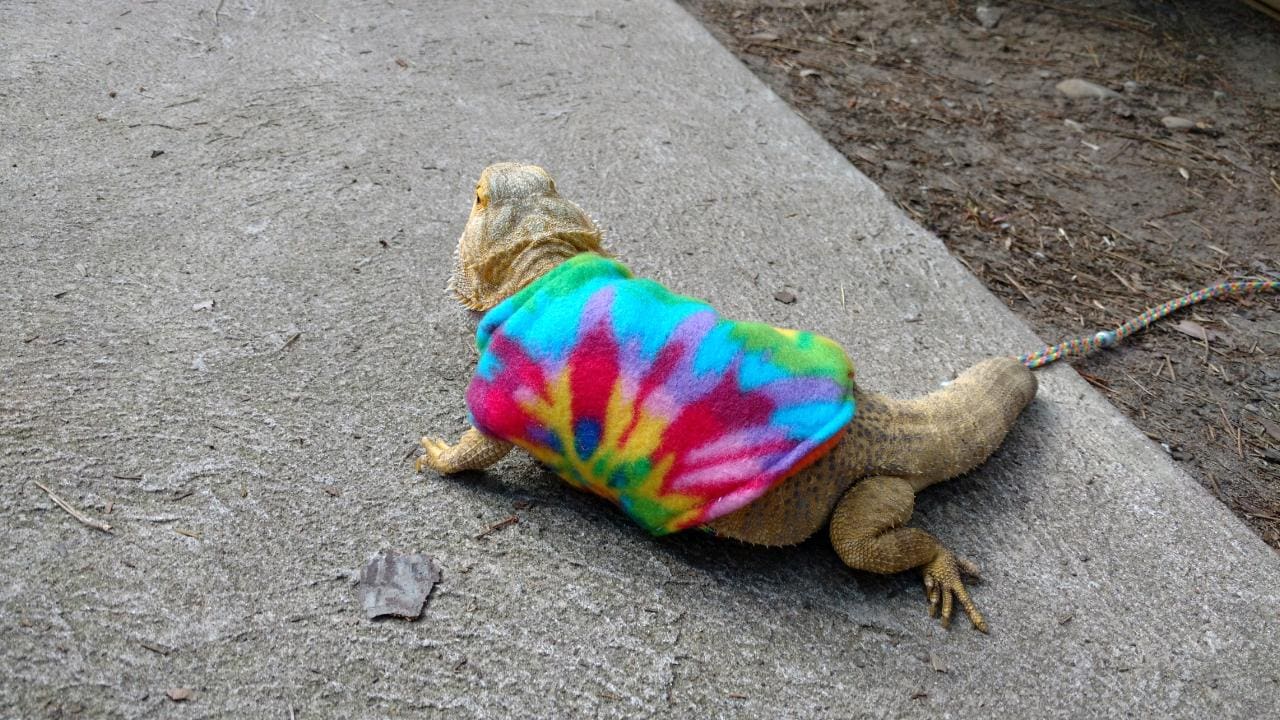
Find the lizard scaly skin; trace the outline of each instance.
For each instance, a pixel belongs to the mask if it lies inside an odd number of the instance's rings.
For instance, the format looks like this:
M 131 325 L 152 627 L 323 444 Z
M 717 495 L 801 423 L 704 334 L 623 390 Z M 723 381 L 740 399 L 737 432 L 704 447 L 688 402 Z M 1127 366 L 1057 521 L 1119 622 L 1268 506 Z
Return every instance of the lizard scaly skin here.
M 987 625 L 962 583 L 961 572 L 976 575 L 976 567 L 950 552 L 932 536 L 908 525 L 918 490 L 977 468 L 997 448 L 1022 410 L 1034 399 L 1037 383 L 1031 372 L 1014 358 L 991 358 L 971 367 L 945 388 L 921 398 L 899 401 L 854 388 L 858 412 L 835 447 L 813 464 L 781 482 L 747 506 L 707 524 L 717 535 L 759 545 L 791 545 L 802 541 L 828 525 L 833 548 L 850 568 L 888 574 L 920 567 L 931 611 L 947 627 L 958 602 L 976 628 L 986 633 Z M 475 202 L 460 240 L 450 289 L 466 309 L 486 312 L 574 255 L 585 252 L 604 254 L 599 230 L 577 205 L 559 196 L 551 175 L 537 166 L 502 163 L 486 168 L 477 185 Z M 416 469 L 431 468 L 443 474 L 487 468 L 509 453 L 512 444 L 485 436 L 473 427 L 455 445 L 424 436 Z

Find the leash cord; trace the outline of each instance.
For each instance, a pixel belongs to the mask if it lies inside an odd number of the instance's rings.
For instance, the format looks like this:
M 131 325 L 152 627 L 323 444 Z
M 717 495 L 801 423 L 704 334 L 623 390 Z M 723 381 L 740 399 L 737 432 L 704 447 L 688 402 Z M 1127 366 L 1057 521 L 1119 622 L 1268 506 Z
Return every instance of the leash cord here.
M 1115 345 L 1131 335 L 1141 332 L 1157 321 L 1178 310 L 1212 298 L 1258 292 L 1274 291 L 1280 288 L 1280 280 L 1247 280 L 1223 282 L 1203 288 L 1147 310 L 1112 330 L 1101 331 L 1094 334 L 1079 337 L 1020 356 L 1018 360 L 1032 370 L 1069 356 L 1087 356 L 1101 349 Z

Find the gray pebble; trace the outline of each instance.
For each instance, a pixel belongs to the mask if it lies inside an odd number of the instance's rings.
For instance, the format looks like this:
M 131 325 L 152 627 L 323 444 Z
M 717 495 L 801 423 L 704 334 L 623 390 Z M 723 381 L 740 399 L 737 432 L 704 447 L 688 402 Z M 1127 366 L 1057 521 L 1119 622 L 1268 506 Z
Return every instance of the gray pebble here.
M 975 8 L 975 15 L 979 23 L 986 29 L 992 29 L 996 27 L 1005 13 L 1005 9 L 986 5 L 980 5 Z
M 1078 78 L 1071 78 L 1061 81 L 1056 85 L 1056 89 L 1062 94 L 1073 99 L 1088 98 L 1108 99 L 1119 96 L 1116 92 L 1103 86 Z

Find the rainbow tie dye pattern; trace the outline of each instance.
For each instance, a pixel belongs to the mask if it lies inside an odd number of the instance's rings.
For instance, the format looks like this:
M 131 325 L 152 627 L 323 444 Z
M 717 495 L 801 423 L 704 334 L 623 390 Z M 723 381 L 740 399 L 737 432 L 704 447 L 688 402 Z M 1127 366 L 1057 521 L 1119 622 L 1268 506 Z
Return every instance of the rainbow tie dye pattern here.
M 743 507 L 829 450 L 855 414 L 852 364 L 839 346 L 824 336 L 723 319 L 705 302 L 673 294 L 654 282 L 635 279 L 621 263 L 593 254 L 575 256 L 487 313 L 479 326 L 477 342 L 481 358 L 466 395 L 472 423 L 481 433 L 519 445 L 570 483 L 614 501 L 641 526 L 659 535 L 703 524 Z

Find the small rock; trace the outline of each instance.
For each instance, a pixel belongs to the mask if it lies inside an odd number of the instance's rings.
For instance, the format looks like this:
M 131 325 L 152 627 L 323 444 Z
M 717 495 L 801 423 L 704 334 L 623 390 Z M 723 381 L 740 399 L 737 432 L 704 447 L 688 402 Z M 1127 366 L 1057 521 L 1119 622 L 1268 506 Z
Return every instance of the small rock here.
M 1123 83 L 1123 87 L 1126 92 L 1131 93 L 1137 92 L 1140 88 L 1140 84 L 1133 80 L 1128 80 Z
M 1106 87 L 1078 78 L 1071 78 L 1057 83 L 1056 88 L 1061 94 L 1074 99 L 1088 98 L 1107 99 L 1117 97 L 1118 93 Z
M 175 702 L 181 702 L 190 700 L 193 696 L 193 691 L 189 688 L 171 688 L 166 691 L 166 696 L 171 700 Z
M 1196 127 L 1196 122 L 1185 118 L 1170 115 L 1161 118 L 1161 123 L 1167 128 L 1171 130 L 1179 130 L 1183 131 L 1192 129 Z
M 197 312 L 205 310 L 211 310 L 215 305 L 215 300 L 203 300 L 192 305 L 192 310 Z
M 996 27 L 1005 13 L 1005 9 L 986 5 L 980 5 L 975 8 L 975 15 L 979 23 L 986 29 L 992 29 Z
M 786 290 L 782 290 L 774 293 L 774 299 L 784 304 L 793 304 L 797 299 L 795 295 L 789 291 Z
M 1120 117 L 1127 118 L 1132 118 L 1134 115 L 1134 111 L 1127 105 L 1123 103 L 1118 103 L 1112 106 L 1112 113 Z
M 1280 448 L 1267 448 L 1262 452 L 1262 457 L 1268 462 L 1276 464 L 1280 464 Z

